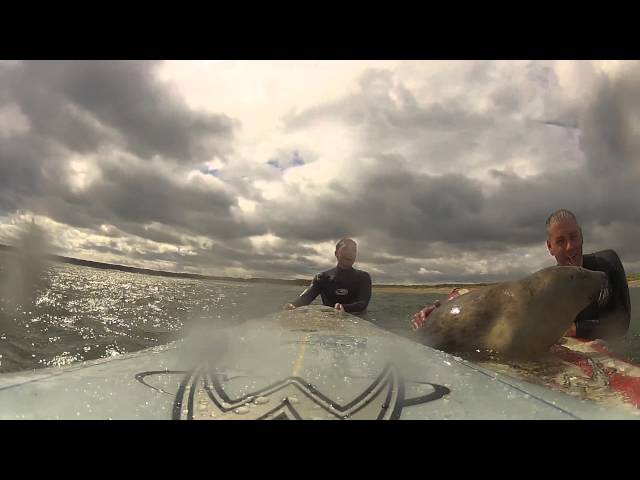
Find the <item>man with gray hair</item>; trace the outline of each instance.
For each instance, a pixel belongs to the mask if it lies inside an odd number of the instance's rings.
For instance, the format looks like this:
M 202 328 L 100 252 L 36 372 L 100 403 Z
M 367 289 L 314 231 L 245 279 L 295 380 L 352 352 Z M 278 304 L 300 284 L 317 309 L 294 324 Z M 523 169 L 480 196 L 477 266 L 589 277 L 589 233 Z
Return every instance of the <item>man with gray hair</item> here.
M 367 272 L 353 268 L 357 253 L 357 244 L 353 239 L 343 238 L 336 245 L 335 254 L 337 261 L 337 266 L 315 276 L 310 286 L 296 299 L 284 307 L 288 310 L 309 304 L 320 294 L 324 305 L 333 307 L 339 312 L 361 312 L 366 310 L 371 297 L 371 278 Z
M 601 271 L 607 274 L 608 286 L 601 294 L 599 299 L 579 313 L 571 327 L 565 332 L 565 336 L 573 336 L 587 339 L 606 338 L 625 335 L 629 327 L 630 319 L 630 301 L 628 285 L 623 266 L 616 252 L 610 249 L 596 252 L 591 254 L 583 255 L 583 239 L 582 232 L 575 215 L 570 211 L 563 208 L 552 213 L 546 221 L 547 239 L 547 249 L 556 260 L 558 266 L 576 266 L 595 271 Z

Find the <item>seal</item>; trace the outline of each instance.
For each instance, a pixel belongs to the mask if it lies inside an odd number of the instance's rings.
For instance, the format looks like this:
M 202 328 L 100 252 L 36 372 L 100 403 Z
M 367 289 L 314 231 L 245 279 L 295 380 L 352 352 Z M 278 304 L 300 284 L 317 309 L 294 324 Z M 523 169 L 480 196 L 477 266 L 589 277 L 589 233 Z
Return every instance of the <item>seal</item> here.
M 451 299 L 429 315 L 421 340 L 428 345 L 445 351 L 459 353 L 479 351 L 493 351 L 504 357 L 529 359 L 541 356 L 560 339 L 580 311 L 599 298 L 602 291 L 606 291 L 607 278 L 605 273 L 572 266 L 556 266 L 543 269 L 519 280 L 482 287 Z

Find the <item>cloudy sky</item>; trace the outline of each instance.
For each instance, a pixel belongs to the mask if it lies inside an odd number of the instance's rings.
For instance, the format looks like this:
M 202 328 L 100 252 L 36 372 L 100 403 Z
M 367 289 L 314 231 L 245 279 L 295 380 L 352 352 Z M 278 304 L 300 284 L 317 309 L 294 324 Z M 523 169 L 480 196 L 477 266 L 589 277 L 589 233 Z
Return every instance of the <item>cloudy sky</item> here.
M 583 225 L 586 252 L 616 248 L 628 272 L 640 272 L 640 63 L 623 61 L 309 61 L 28 62 L 0 61 L 0 243 L 13 244 L 21 224 L 32 219 L 46 230 L 57 253 L 80 258 L 158 269 L 218 275 L 304 278 L 334 265 L 334 243 L 343 236 L 355 237 L 360 247 L 357 266 L 370 272 L 375 283 L 433 283 L 453 281 L 494 281 L 517 277 L 555 263 L 546 250 L 544 223 L 549 213 L 558 208 L 572 208 Z

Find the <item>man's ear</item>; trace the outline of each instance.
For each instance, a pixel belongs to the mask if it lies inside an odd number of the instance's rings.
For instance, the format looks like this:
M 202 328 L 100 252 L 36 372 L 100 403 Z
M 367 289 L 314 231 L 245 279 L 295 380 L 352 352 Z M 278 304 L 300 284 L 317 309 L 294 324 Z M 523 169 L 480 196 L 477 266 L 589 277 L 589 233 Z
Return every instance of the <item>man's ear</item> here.
M 553 256 L 552 252 L 551 251 L 551 245 L 549 240 L 547 239 L 546 243 L 547 247 L 548 250 L 551 255 Z

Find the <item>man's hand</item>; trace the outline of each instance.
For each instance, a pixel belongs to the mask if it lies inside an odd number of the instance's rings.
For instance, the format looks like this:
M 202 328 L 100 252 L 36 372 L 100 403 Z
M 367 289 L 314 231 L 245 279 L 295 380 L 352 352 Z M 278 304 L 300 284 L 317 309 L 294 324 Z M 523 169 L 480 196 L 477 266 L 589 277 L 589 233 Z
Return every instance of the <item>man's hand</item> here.
M 289 303 L 285 305 L 284 309 L 287 310 L 292 310 L 296 308 L 296 306 L 291 303 Z
M 340 313 L 344 313 L 345 311 L 344 306 L 340 303 L 336 303 L 334 307 L 337 312 Z
M 411 320 L 412 330 L 418 330 L 424 327 L 426 323 L 426 319 L 431 312 L 437 308 L 440 307 L 441 303 L 438 299 L 433 304 L 426 307 L 422 309 L 413 316 Z
M 563 336 L 568 337 L 576 337 L 576 325 L 574 321 L 564 334 Z

